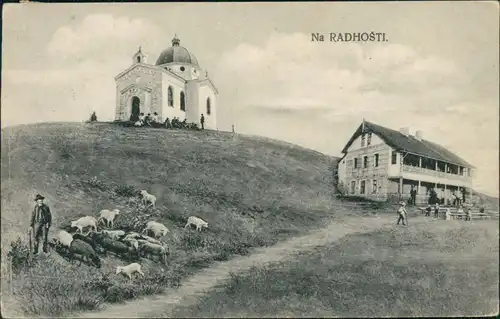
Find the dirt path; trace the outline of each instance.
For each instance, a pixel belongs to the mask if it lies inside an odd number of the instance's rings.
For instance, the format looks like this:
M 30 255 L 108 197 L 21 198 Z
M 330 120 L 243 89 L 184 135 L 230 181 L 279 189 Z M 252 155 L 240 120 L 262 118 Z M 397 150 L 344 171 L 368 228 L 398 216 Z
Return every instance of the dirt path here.
M 253 266 L 261 266 L 286 259 L 299 252 L 304 252 L 316 247 L 325 245 L 351 233 L 368 232 L 379 228 L 394 227 L 395 219 L 388 216 L 381 217 L 349 218 L 341 222 L 334 222 L 323 229 L 308 235 L 293 238 L 273 246 L 255 249 L 251 255 L 237 257 L 228 261 L 216 263 L 209 268 L 203 270 L 181 282 L 181 286 L 177 288 L 169 288 L 162 294 L 129 301 L 124 304 L 110 305 L 102 311 L 81 314 L 78 318 L 129 318 L 152 317 L 170 317 L 173 309 L 178 305 L 186 306 L 196 303 L 199 296 L 230 278 L 229 272 L 238 273 L 245 272 Z

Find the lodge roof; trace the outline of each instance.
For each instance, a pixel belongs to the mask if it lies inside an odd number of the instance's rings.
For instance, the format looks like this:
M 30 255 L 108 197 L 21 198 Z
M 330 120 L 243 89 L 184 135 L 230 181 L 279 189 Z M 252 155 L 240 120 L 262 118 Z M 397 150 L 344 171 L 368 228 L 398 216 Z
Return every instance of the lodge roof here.
M 366 121 L 364 121 L 358 128 L 341 152 L 345 154 L 357 137 L 364 133 L 372 132 L 381 138 L 386 144 L 399 151 L 403 151 L 442 161 L 460 165 L 466 167 L 473 168 L 474 166 L 442 146 L 424 139 L 418 139 L 414 136 L 410 135 L 407 136 L 398 131 L 388 128 Z

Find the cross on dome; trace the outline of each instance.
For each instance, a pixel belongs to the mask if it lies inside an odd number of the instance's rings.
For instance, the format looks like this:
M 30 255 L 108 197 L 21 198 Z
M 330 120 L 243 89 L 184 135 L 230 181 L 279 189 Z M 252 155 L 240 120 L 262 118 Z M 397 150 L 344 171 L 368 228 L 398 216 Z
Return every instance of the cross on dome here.
M 180 44 L 180 40 L 177 36 L 177 34 L 175 34 L 173 39 L 172 40 L 172 46 L 179 46 Z

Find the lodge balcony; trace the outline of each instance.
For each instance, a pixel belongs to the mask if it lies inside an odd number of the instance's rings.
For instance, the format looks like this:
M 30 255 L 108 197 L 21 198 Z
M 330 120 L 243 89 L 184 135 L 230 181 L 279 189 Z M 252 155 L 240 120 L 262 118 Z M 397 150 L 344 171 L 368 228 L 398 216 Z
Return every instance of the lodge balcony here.
M 405 179 L 425 182 L 437 184 L 443 184 L 459 186 L 464 187 L 472 187 L 472 177 L 464 172 L 461 174 L 459 174 L 415 166 L 402 164 L 404 165 L 393 165 L 389 168 L 388 173 L 388 178 L 401 178 Z

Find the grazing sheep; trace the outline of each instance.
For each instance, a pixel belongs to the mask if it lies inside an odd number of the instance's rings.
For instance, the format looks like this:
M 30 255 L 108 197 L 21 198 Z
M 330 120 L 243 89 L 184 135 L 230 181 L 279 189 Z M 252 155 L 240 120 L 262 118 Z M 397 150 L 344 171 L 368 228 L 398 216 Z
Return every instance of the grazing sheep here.
M 130 281 L 132 278 L 132 274 L 136 273 L 136 272 L 143 276 L 144 276 L 144 274 L 141 269 L 141 265 L 137 263 L 132 263 L 126 266 L 117 266 L 116 269 L 116 274 L 122 273 L 123 274 L 129 277 Z
M 130 258 L 134 252 L 137 253 L 137 251 L 132 247 L 127 246 L 125 243 L 111 239 L 106 236 L 103 234 L 98 233 L 94 233 L 92 238 L 98 245 L 105 249 L 105 254 L 107 249 L 108 250 L 113 252 L 113 253 L 121 255 L 128 255 Z
M 151 221 L 146 224 L 146 228 L 144 229 L 142 233 L 147 233 L 150 231 L 153 233 L 155 238 L 162 237 L 160 236 L 165 236 L 169 231 L 167 227 L 164 225 L 160 223 L 153 221 Z
M 73 240 L 74 239 L 72 235 L 67 232 L 63 230 L 59 231 L 55 239 L 56 244 L 58 244 L 63 247 L 68 248 L 70 247 L 71 243 Z
M 77 227 L 81 234 L 82 232 L 83 234 L 83 228 L 90 226 L 92 230 L 93 227 L 97 233 L 97 221 L 95 217 L 90 216 L 86 216 L 78 219 L 79 220 L 73 221 L 71 223 L 71 228 Z
M 131 232 L 127 234 L 126 235 L 123 239 L 123 240 L 134 239 L 142 238 L 142 235 L 138 233 L 134 232 Z
M 125 231 L 121 230 L 102 230 L 102 233 L 106 235 L 108 237 L 114 240 L 117 240 L 121 237 L 125 235 Z
M 98 220 L 99 223 L 101 220 L 105 222 L 106 227 L 110 227 L 113 228 L 114 220 L 117 214 L 118 216 L 120 212 L 120 210 L 119 209 L 115 209 L 111 211 L 106 209 L 102 210 L 101 210 L 99 219 Z
M 74 257 L 75 254 L 81 255 L 84 258 L 90 259 L 98 269 L 99 268 L 101 267 L 101 262 L 99 258 L 92 247 L 88 244 L 85 242 L 78 239 L 74 239 L 71 244 L 69 248 L 69 254 L 68 256 L 70 261 L 72 261 Z
M 123 239 L 122 241 L 126 244 L 130 246 L 131 247 L 135 248 L 137 250 L 139 249 L 139 245 L 138 240 L 134 239 Z
M 167 261 L 167 256 L 171 254 L 168 247 L 148 242 L 140 242 L 140 253 L 144 256 L 151 255 L 155 255 L 159 257 L 161 261 L 163 261 L 166 265 Z
M 72 235 L 73 240 L 77 240 L 77 239 L 85 242 L 91 246 L 95 251 L 97 247 L 97 246 L 93 239 L 91 237 L 83 235 L 83 234 L 76 233 Z
M 190 216 L 187 221 L 187 223 L 184 228 L 186 228 L 191 225 L 195 225 L 196 226 L 196 230 L 201 231 L 203 227 L 204 228 L 208 228 L 208 223 L 203 220 L 200 218 L 194 216 Z
M 154 208 L 155 208 L 156 198 L 154 195 L 150 194 L 145 190 L 141 190 L 140 193 L 142 197 L 142 204 L 147 208 L 151 206 Z M 150 204 L 147 206 L 145 205 Z
M 142 238 L 143 239 L 149 242 L 156 244 L 163 245 L 163 243 L 161 241 L 146 235 L 143 235 Z

